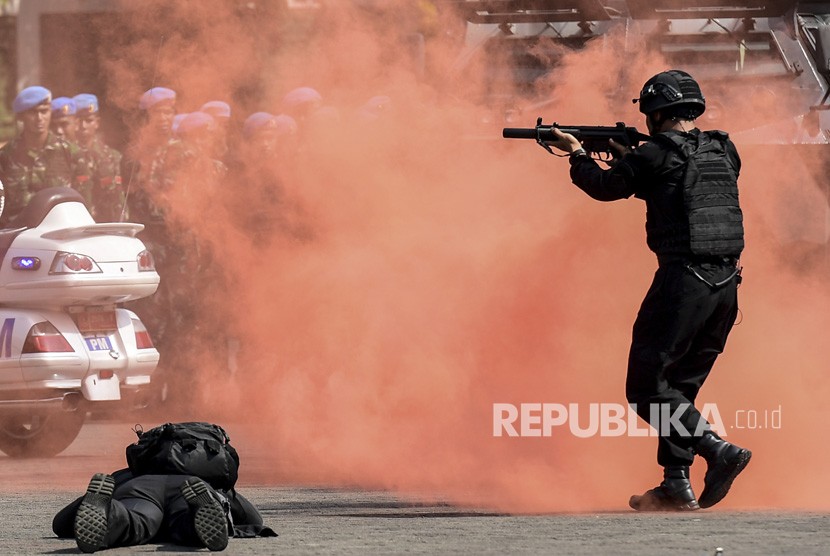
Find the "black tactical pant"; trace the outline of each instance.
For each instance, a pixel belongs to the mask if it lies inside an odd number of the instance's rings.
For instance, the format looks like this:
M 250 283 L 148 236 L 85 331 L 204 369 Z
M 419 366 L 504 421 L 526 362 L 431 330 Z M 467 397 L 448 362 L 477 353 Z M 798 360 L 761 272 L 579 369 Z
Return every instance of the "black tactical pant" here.
M 709 430 L 709 425 L 694 406 L 695 400 L 717 357 L 722 351 L 737 314 L 737 286 L 739 278 L 735 277 L 718 287 L 706 284 L 701 277 L 712 284 L 725 280 L 736 271 L 734 264 L 708 264 L 688 266 L 686 262 L 678 261 L 660 265 L 635 321 L 626 382 L 626 396 L 630 404 L 636 404 L 637 414 L 657 428 L 659 434 L 657 459 L 661 466 L 690 465 L 694 458 L 694 448 L 702 431 Z M 668 415 L 679 415 L 676 419 L 682 427 L 668 426 Z M 657 415 L 657 423 L 651 419 Z
M 130 479 L 116 486 L 111 502 L 108 517 L 108 532 L 104 539 L 106 547 L 130 546 L 164 541 L 187 546 L 202 546 L 195 532 L 190 509 L 180 490 L 183 483 L 191 477 L 183 475 L 144 475 Z M 62 509 L 53 519 L 53 530 L 59 538 L 74 538 L 73 527 L 76 513 L 84 497 L 81 497 Z

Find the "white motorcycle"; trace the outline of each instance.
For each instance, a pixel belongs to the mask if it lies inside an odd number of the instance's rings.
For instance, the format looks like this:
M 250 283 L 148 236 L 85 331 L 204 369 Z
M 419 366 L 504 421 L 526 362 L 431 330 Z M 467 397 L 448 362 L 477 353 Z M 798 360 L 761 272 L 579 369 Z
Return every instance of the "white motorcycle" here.
M 137 315 L 117 304 L 153 295 L 160 281 L 151 255 L 136 235 L 144 226 L 136 223 L 95 223 L 79 193 L 69 188 L 51 188 L 38 192 L 7 229 L 0 230 L 0 450 L 13 457 L 53 456 L 68 447 L 77 437 L 89 411 L 117 404 L 141 405 L 160 357 L 147 331 Z

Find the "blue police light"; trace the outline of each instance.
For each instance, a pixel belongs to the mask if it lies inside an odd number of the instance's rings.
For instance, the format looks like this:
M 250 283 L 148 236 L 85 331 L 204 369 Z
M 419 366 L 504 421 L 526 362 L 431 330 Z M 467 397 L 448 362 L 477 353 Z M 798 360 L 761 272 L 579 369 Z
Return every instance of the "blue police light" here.
M 35 271 L 39 269 L 41 265 L 40 259 L 36 257 L 14 257 L 11 264 L 12 268 L 18 270 L 22 270 Z

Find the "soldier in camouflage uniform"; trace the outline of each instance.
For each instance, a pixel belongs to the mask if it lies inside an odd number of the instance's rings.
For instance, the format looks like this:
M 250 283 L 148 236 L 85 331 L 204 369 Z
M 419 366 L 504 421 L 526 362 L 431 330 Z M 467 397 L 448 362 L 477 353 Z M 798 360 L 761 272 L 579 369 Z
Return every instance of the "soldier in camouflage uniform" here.
M 74 97 L 78 122 L 77 142 L 90 168 L 90 181 L 89 200 L 92 214 L 98 222 L 117 222 L 127 218 L 124 212 L 126 199 L 121 176 L 121 153 L 105 144 L 99 136 L 100 119 L 98 99 L 94 94 L 82 93 Z
M 70 142 L 77 142 L 78 121 L 77 118 L 77 106 L 73 99 L 66 97 L 59 97 L 52 100 L 51 104 L 52 114 L 50 124 L 51 131 L 56 135 Z
M 225 141 L 221 129 L 215 118 L 207 113 L 198 111 L 186 115 L 182 120 L 178 128 L 178 134 L 184 146 L 185 165 L 187 177 L 197 178 L 191 181 L 206 183 L 208 186 L 217 185 L 219 180 L 227 174 L 227 167 L 216 154 L 217 150 L 216 144 Z
M 230 144 L 233 140 L 230 136 L 231 131 L 230 127 L 231 115 L 230 105 L 223 101 L 214 100 L 207 102 L 200 108 L 200 112 L 207 113 L 214 119 L 216 126 L 213 153 L 214 158 L 226 164 L 230 151 Z
M 80 189 L 89 181 L 88 167 L 79 148 L 50 132 L 51 108 L 51 92 L 43 87 L 36 86 L 25 89 L 15 98 L 12 109 L 21 125 L 21 133 L 0 150 L 0 181 L 4 183 L 5 207 L 0 218 L 0 226 L 6 226 L 28 203 L 33 195 L 44 188 L 60 186 Z
M 127 201 L 132 220 L 145 224 L 144 237 L 151 241 L 157 240 L 164 242 L 167 236 L 165 212 L 166 197 L 174 183 L 176 169 L 180 164 L 184 152 L 181 143 L 172 136 L 171 128 L 175 110 L 176 93 L 170 89 L 156 86 L 142 95 L 139 105 L 145 116 L 145 123 L 139 131 L 136 139 L 127 150 L 127 155 L 122 161 L 122 174 L 127 183 Z
M 216 124 L 214 118 L 206 113 L 198 111 L 187 114 L 178 127 L 178 133 L 182 150 L 177 168 L 175 185 L 178 199 L 188 198 L 188 210 L 182 211 L 175 215 L 176 241 L 183 248 L 177 259 L 179 273 L 202 276 L 212 267 L 210 246 L 200 240 L 195 229 L 203 218 L 218 218 L 218 194 L 221 186 L 220 181 L 226 176 L 227 168 L 222 162 L 214 158 L 214 149 L 216 137 Z M 198 287 L 189 280 L 185 280 L 182 295 L 191 296 L 198 291 Z M 198 301 L 187 304 L 191 310 Z
M 154 382 L 162 386 L 179 375 L 176 346 L 177 333 L 185 328 L 182 317 L 189 312 L 183 295 L 191 278 L 179 271 L 181 261 L 186 255 L 188 248 L 183 242 L 179 227 L 171 220 L 169 208 L 178 172 L 184 159 L 183 144 L 172 136 L 172 121 L 175 114 L 176 93 L 171 89 L 156 87 L 145 92 L 138 103 L 144 117 L 143 126 L 137 132 L 135 141 L 129 146 L 122 161 L 122 175 L 125 181 L 127 205 L 131 221 L 144 224 L 145 228 L 139 235 L 153 256 L 161 281 L 158 289 L 154 295 L 128 304 L 141 318 L 146 325 L 161 356 L 159 369 L 154 377 Z M 172 389 L 179 389 L 173 384 Z
M 314 234 L 309 225 L 308 218 L 302 206 L 286 186 L 292 179 L 291 159 L 294 155 L 298 129 L 296 121 L 288 115 L 274 115 L 264 112 L 258 112 L 251 115 L 245 120 L 242 132 L 243 139 L 237 152 L 237 158 L 233 164 L 233 173 L 241 178 L 241 187 L 232 190 L 225 201 L 231 212 L 235 223 L 257 247 L 265 247 L 280 236 L 297 241 L 307 241 L 313 239 Z
M 226 313 L 224 300 L 217 293 L 232 291 L 230 284 L 231 276 L 226 275 L 226 269 L 215 257 L 217 247 L 222 248 L 221 239 L 206 234 L 202 221 L 218 221 L 224 219 L 223 179 L 227 176 L 227 166 L 217 158 L 216 144 L 224 141 L 216 119 L 206 112 L 198 111 L 187 114 L 179 123 L 178 134 L 184 147 L 184 155 L 177 177 L 176 187 L 180 195 L 188 199 L 188 210 L 180 214 L 182 227 L 177 239 L 187 246 L 186 254 L 179 258 L 181 275 L 186 288 L 181 291 L 182 298 L 186 300 L 187 311 L 180 314 L 186 335 L 185 348 L 178 351 L 183 360 L 183 365 L 190 365 L 203 353 L 210 351 L 218 364 L 219 375 L 208 374 L 215 369 L 200 368 L 201 377 L 209 379 L 223 377 L 230 368 L 230 361 L 226 369 L 224 362 L 228 360 L 228 334 L 231 327 L 232 315 Z M 187 279 L 198 275 L 198 280 Z M 192 386 L 189 390 L 192 397 Z

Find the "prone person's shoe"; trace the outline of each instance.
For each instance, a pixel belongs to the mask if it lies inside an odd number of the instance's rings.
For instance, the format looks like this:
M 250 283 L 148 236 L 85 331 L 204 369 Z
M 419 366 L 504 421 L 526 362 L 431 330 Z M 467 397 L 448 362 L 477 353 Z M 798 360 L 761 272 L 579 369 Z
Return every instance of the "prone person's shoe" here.
M 705 459 L 708 465 L 704 480 L 704 489 L 700 496 L 699 503 L 702 508 L 708 508 L 720 502 L 727 494 L 735 478 L 740 474 L 750 461 L 752 455 L 750 451 L 739 447 L 722 439 L 715 434 L 710 432 L 704 435 L 695 447 L 695 451 Z
M 669 466 L 664 469 L 664 480 L 656 487 L 647 491 L 641 495 L 633 495 L 629 501 L 629 506 L 633 509 L 639 511 L 692 511 L 700 509 L 689 480 L 689 466 Z
M 211 551 L 222 551 L 227 547 L 229 536 L 227 517 L 221 503 L 210 494 L 208 485 L 199 478 L 191 478 L 181 485 L 181 492 L 192 512 L 194 529 L 199 541 Z
M 102 473 L 93 474 L 83 499 L 76 513 L 73 528 L 75 539 L 79 549 L 85 553 L 91 553 L 101 549 L 106 548 L 105 539 L 108 529 L 109 506 L 114 490 L 114 480 L 112 476 Z

